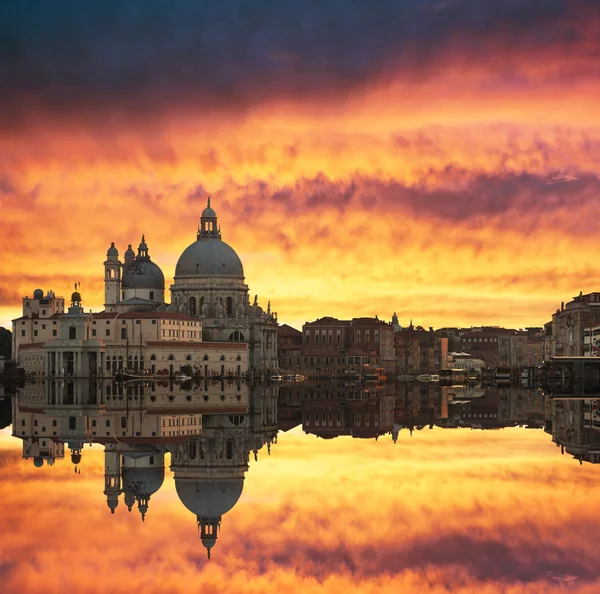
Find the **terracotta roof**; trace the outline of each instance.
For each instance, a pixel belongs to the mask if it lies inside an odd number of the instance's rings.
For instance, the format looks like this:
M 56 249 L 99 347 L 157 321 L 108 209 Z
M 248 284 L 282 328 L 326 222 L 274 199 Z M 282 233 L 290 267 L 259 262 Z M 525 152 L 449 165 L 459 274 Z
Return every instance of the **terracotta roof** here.
M 302 337 L 302 332 L 286 324 L 283 324 L 278 327 L 278 335 L 282 337 Z

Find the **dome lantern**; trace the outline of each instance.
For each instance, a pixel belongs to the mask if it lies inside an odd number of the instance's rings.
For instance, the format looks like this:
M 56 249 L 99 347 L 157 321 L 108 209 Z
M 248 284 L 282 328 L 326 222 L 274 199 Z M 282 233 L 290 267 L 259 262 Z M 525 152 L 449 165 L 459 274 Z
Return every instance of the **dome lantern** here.
M 124 254 L 124 260 L 125 264 L 130 264 L 134 259 L 135 261 L 135 253 L 132 248 L 132 244 L 128 244 L 128 248 Z
M 202 213 L 200 221 L 200 228 L 197 235 L 197 239 L 206 238 L 214 238 L 221 239 L 221 234 L 217 224 L 217 216 L 215 211 L 211 208 L 210 201 L 210 197 L 208 197 L 207 206 Z

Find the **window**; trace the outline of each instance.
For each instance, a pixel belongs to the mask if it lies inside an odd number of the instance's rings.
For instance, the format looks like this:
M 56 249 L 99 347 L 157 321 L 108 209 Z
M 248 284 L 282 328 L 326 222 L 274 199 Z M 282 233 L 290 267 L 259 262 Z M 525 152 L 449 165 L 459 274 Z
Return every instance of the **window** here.
M 44 330 L 46 329 L 46 325 L 44 323 L 42 326 L 43 331 Z
M 149 294 L 149 296 L 150 300 L 154 300 L 154 291 L 150 291 Z
M 76 327 L 71 326 L 70 328 L 69 326 L 69 339 L 76 339 Z
M 140 320 L 136 320 L 135 324 L 136 323 L 138 325 L 142 322 Z
M 155 325 L 156 325 L 157 321 L 154 319 L 153 321 L 152 319 L 152 324 Z
M 110 329 L 107 329 L 106 332 L 106 336 L 109 337 L 110 335 Z
M 121 339 L 126 339 L 127 337 L 127 330 L 126 328 L 122 328 L 121 331 Z
M 42 311 L 42 315 L 46 315 L 46 311 L 44 308 Z
M 192 315 L 196 315 L 196 298 L 192 296 L 189 300 L 188 308 L 189 310 L 189 314 Z
M 24 337 L 25 335 L 25 330 L 22 330 L 21 332 L 21 336 Z
M 226 302 L 226 315 L 228 316 L 232 316 L 233 314 L 233 302 L 231 297 L 227 297 Z
M 38 330 L 36 330 L 38 329 L 34 330 L 34 336 L 37 337 L 38 335 Z
M 92 329 L 92 336 L 96 336 L 96 329 Z
M 53 330 L 52 332 L 52 336 L 55 337 L 57 336 L 57 330 Z

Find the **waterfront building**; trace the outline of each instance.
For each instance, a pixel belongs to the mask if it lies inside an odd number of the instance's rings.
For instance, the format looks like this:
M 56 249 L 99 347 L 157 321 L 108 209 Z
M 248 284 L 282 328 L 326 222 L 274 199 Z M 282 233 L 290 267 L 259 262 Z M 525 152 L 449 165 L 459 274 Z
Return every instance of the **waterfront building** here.
M 210 374 L 244 374 L 250 368 L 258 373 L 277 368 L 277 316 L 268 304 L 266 311 L 261 308 L 256 295 L 251 305 L 240 258 L 222 239 L 215 211 L 211 208 L 209 199 L 207 208 L 203 211 L 195 241 L 182 254 L 176 266 L 170 304 L 165 303 L 165 283 L 163 271 L 151 259 L 147 242 L 143 235 L 136 255 L 129 244 L 122 263 L 114 243 L 109 247 L 104 264 L 105 302 L 103 312 L 85 312 L 77 285 L 71 297 L 71 305 L 65 313 L 65 299 L 36 288 L 32 297 L 23 297 L 23 316 L 13 321 L 13 357 L 29 372 L 50 375 L 108 375 L 124 368 L 178 371 L 183 365 Z
M 393 372 L 395 367 L 394 332 L 392 325 L 375 318 L 354 318 L 350 320 L 341 320 L 331 317 L 325 317 L 304 324 L 302 331 L 302 353 L 301 362 L 304 369 L 313 370 L 317 372 L 334 373 L 344 370 L 358 371 L 368 367 L 382 367 L 387 372 Z
M 585 295 L 581 292 L 568 303 L 562 303 L 560 308 L 552 316 L 551 324 L 546 326 L 546 351 L 552 356 L 585 356 L 584 345 L 586 343 L 584 333 L 600 325 L 600 293 L 593 292 Z

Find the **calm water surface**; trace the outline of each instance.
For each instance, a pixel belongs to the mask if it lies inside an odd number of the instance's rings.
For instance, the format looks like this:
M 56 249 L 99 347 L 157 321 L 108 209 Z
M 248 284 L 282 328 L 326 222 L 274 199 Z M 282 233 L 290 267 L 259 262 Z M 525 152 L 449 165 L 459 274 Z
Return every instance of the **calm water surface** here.
M 254 387 L 234 383 L 193 386 L 149 385 L 123 389 L 113 384 L 69 383 L 29 385 L 2 404 L 5 429 L 0 432 L 0 499 L 3 505 L 3 537 L 0 541 L 0 592 L 16 592 L 380 592 L 599 592 L 600 582 L 596 551 L 600 543 L 597 505 L 600 482 L 590 439 L 596 416 L 595 402 L 548 402 L 540 392 L 514 389 L 449 388 L 420 384 L 364 388 L 331 384 Z

